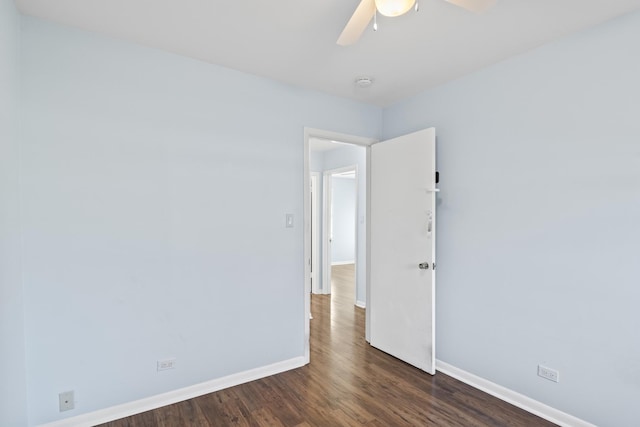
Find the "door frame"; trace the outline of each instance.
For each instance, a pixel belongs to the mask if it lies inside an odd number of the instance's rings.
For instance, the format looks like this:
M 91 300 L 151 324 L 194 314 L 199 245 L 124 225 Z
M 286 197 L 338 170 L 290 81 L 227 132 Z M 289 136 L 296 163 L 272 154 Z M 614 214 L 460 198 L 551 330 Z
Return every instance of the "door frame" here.
M 355 196 L 356 210 L 354 218 L 355 230 L 354 261 L 357 269 L 358 242 L 359 238 L 358 231 L 358 215 L 362 208 L 359 202 L 358 181 L 359 177 L 357 164 L 337 168 L 323 171 L 323 202 L 322 206 L 323 218 L 323 226 L 322 239 L 323 247 L 322 270 L 322 294 L 331 294 L 331 274 L 332 276 L 331 247 L 332 232 L 333 226 L 331 213 L 333 205 L 333 176 L 340 173 L 354 171 L 355 175 Z M 354 296 L 354 305 L 357 301 L 357 284 Z
M 318 236 L 318 218 L 323 206 L 319 203 L 320 199 L 318 190 L 320 181 L 321 173 L 319 172 L 310 172 L 310 191 L 312 188 L 311 195 L 311 234 L 310 238 L 312 247 L 311 252 L 311 272 L 309 277 L 313 279 L 311 286 L 313 293 L 322 293 L 322 284 L 318 280 L 318 274 L 319 269 L 318 262 L 318 255 L 320 246 L 321 236 Z M 311 237 L 315 235 L 315 239 Z
M 310 318 L 311 312 L 310 308 L 311 298 L 310 273 L 311 267 L 311 223 L 310 200 L 310 156 L 309 142 L 311 138 L 315 138 L 342 142 L 365 147 L 367 168 L 366 177 L 366 192 L 367 196 L 366 211 L 367 218 L 369 217 L 370 205 L 369 189 L 370 175 L 370 146 L 379 140 L 377 139 L 340 133 L 331 131 L 305 127 L 304 131 L 303 168 L 303 210 L 304 238 L 303 242 L 304 288 L 303 310 L 304 338 L 304 351 L 305 363 L 310 363 Z M 366 259 L 366 272 L 367 306 L 369 297 L 369 268 L 370 252 L 369 247 L 367 243 Z M 365 312 L 365 338 L 369 341 L 369 310 Z M 369 221 L 367 221 L 366 230 L 367 242 L 370 234 Z

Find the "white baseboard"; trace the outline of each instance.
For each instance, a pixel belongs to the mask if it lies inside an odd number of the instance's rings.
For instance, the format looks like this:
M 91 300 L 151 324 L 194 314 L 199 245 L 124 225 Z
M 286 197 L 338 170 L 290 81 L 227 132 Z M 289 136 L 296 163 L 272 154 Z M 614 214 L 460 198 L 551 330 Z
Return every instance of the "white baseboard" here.
M 270 365 L 246 371 L 135 401 L 41 425 L 41 427 L 89 427 L 123 418 L 193 398 L 276 374 L 306 365 L 304 357 L 298 357 Z M 595 425 L 542 403 L 519 393 L 436 359 L 436 369 L 441 372 L 524 410 L 563 427 L 596 427 Z M 355 304 L 360 307 L 364 307 L 364 303 L 359 301 Z
M 290 370 L 306 365 L 304 356 L 291 359 L 201 383 L 153 396 L 92 412 L 41 425 L 40 427 L 89 427 L 123 418 L 200 396 Z
M 332 266 L 339 265 L 344 265 L 355 264 L 355 261 L 353 260 L 349 260 L 351 261 L 336 261 L 331 263 Z
M 355 304 L 357 307 L 365 309 L 366 307 L 366 303 L 362 301 L 357 300 Z
M 480 377 L 436 359 L 436 370 L 441 372 L 482 391 L 524 410 L 556 424 L 562 427 L 596 427 L 595 425 L 542 403 L 519 393 Z

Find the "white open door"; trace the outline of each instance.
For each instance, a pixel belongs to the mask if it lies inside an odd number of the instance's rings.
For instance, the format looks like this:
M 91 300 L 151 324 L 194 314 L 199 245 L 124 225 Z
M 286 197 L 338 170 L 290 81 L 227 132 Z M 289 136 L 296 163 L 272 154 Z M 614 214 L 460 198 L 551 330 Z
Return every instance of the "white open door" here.
M 368 309 L 370 313 L 370 341 L 371 345 L 431 374 L 435 374 L 435 210 L 435 129 L 431 128 L 414 133 L 378 143 L 371 146 L 370 257 L 370 297 Z

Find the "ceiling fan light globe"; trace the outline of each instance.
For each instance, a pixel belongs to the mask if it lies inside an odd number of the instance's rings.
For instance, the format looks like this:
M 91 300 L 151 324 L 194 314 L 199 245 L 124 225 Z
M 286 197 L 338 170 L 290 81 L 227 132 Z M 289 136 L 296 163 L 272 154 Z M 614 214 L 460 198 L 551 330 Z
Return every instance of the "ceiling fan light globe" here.
M 375 0 L 375 4 L 377 9 L 382 15 L 392 17 L 400 16 L 410 10 L 414 5 L 416 0 Z

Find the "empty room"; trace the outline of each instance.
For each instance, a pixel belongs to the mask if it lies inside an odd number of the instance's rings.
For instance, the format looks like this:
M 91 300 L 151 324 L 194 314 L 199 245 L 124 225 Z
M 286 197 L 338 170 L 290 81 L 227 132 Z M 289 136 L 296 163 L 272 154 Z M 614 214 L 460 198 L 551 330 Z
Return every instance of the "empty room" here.
M 403 0 L 249 1 L 187 0 L 0 0 L 0 427 L 131 426 L 508 426 L 635 427 L 640 419 L 640 63 L 640 0 Z M 347 252 L 336 255 L 345 235 L 350 238 Z M 338 202 L 349 197 L 348 209 Z

